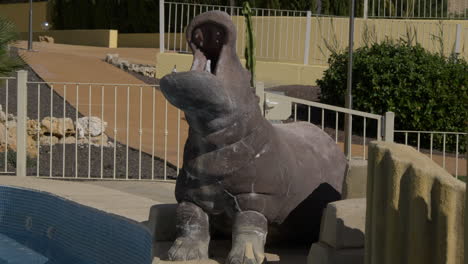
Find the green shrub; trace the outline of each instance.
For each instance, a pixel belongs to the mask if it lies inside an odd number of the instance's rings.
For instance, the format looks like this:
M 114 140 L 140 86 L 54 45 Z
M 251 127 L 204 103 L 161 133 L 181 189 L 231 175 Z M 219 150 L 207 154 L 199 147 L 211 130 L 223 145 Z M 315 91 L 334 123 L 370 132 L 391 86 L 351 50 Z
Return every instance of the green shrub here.
M 354 54 L 352 92 L 354 109 L 383 115 L 387 111 L 395 112 L 395 128 L 401 130 L 448 131 L 465 132 L 465 123 L 468 118 L 468 64 L 465 60 L 452 57 L 448 58 L 427 51 L 417 44 L 413 46 L 401 41 L 397 42 L 386 41 L 357 49 Z M 343 106 L 346 91 L 348 52 L 333 54 L 329 60 L 330 68 L 326 70 L 322 79 L 318 81 L 322 94 L 322 102 L 335 105 Z M 447 138 L 447 149 L 454 149 L 455 137 Z M 441 147 L 442 138 L 434 137 L 434 147 Z M 460 148 L 464 151 L 465 145 L 461 144 Z M 425 135 L 422 140 L 429 142 Z
M 0 16 L 0 76 L 7 76 L 15 70 L 20 69 L 23 65 L 22 61 L 16 57 L 12 57 L 7 46 L 17 40 L 18 35 L 15 29 L 14 24 L 5 18 Z

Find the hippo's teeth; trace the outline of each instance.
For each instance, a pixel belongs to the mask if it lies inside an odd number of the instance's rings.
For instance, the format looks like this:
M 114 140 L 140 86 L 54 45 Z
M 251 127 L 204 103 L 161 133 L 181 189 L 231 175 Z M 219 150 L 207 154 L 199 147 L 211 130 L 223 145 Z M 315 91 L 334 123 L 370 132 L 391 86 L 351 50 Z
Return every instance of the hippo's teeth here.
M 205 71 L 211 73 L 211 60 L 207 60 L 205 67 Z

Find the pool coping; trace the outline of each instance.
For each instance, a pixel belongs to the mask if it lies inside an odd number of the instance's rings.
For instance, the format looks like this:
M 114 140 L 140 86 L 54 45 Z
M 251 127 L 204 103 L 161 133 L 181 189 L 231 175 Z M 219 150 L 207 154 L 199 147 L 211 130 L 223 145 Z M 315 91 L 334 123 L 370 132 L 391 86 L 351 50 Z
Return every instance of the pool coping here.
M 7 176 L 0 176 L 0 186 L 8 186 L 24 188 L 49 193 L 92 208 L 108 213 L 113 214 L 144 224 L 148 221 L 151 206 L 162 204 L 161 202 L 134 195 L 124 192 L 81 182 L 65 181 L 54 180 L 31 177 Z

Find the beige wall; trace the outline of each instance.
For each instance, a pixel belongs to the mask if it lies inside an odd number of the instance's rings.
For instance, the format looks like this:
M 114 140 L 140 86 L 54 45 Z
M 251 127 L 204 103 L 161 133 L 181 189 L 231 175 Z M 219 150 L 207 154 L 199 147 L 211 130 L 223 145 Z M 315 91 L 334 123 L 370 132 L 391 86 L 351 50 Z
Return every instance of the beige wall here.
M 468 59 L 468 20 L 447 20 L 443 21 L 433 20 L 372 19 L 365 20 L 357 18 L 355 22 L 355 48 L 362 47 L 366 43 L 365 39 L 380 41 L 387 39 L 397 40 L 406 38 L 409 32 L 415 32 L 415 42 L 419 43 L 428 50 L 434 52 L 440 52 L 439 42 L 434 40 L 434 36 L 440 36 L 444 41 L 444 54 L 447 55 L 453 52 L 456 33 L 456 24 L 462 24 L 461 40 L 460 44 L 462 56 Z M 256 34 L 257 59 L 269 61 L 277 61 L 297 63 L 303 63 L 305 42 L 306 22 L 306 17 L 253 17 L 253 27 Z M 309 64 L 316 64 L 327 65 L 328 59 L 331 53 L 329 49 L 343 50 L 348 46 L 349 18 L 322 18 L 312 17 L 311 26 L 309 60 Z M 243 58 L 245 43 L 245 25 L 243 17 L 233 17 L 233 21 L 238 31 L 237 52 Z
M 119 47 L 127 47 L 150 48 L 159 48 L 160 40 L 160 33 L 119 33 L 118 39 Z M 182 33 L 165 33 L 165 49 L 172 50 L 176 49 L 180 51 L 181 47 L 184 49 L 188 48 L 186 44 L 184 34 Z
M 317 79 L 321 78 L 326 67 L 318 65 L 309 65 L 261 61 L 257 61 L 257 80 L 265 82 L 266 86 L 282 84 L 300 84 L 309 85 L 314 84 Z M 157 78 L 161 78 L 172 71 L 175 64 L 178 71 L 186 71 L 190 70 L 192 59 L 191 55 L 175 53 L 171 52 L 158 54 L 157 63 Z M 245 60 L 241 59 L 242 63 L 245 64 Z
M 330 48 L 339 51 L 347 48 L 348 42 L 348 18 L 312 18 L 311 25 L 311 33 L 309 59 L 309 65 L 304 65 L 304 51 L 305 43 L 306 19 L 302 17 L 291 18 L 279 17 L 258 18 L 254 17 L 253 27 L 256 31 L 257 79 L 268 83 L 281 84 L 315 84 L 316 80 L 322 77 L 323 72 L 328 66 L 328 59 L 331 53 Z M 382 41 L 386 39 L 405 39 L 410 35 L 414 36 L 414 43 L 419 43 L 425 48 L 433 52 L 440 52 L 440 43 L 434 40 L 434 36 L 440 36 L 444 41 L 443 50 L 445 55 L 452 53 L 454 49 L 456 34 L 456 25 L 461 23 L 462 27 L 460 46 L 462 56 L 468 59 L 468 21 L 461 21 L 457 20 L 440 22 L 435 20 L 397 20 L 357 19 L 355 30 L 355 47 L 362 47 L 368 41 Z M 191 63 L 191 57 L 179 57 L 172 54 L 162 58 L 158 62 L 158 73 L 163 75 L 171 71 L 175 63 L 180 68 L 188 69 Z M 237 49 L 240 59 L 244 57 L 245 35 L 244 21 L 242 17 L 232 17 L 238 32 Z M 174 35 L 166 34 L 170 36 L 166 40 L 166 47 L 168 42 L 171 49 L 175 48 L 189 51 L 182 34 L 177 34 L 174 42 Z
M 159 34 L 155 33 L 119 33 L 118 35 L 118 39 L 119 47 L 126 47 L 147 48 L 159 48 Z
M 458 264 L 464 263 L 464 238 L 465 200 L 466 184 L 458 180 L 427 157 L 411 147 L 398 144 L 382 142 L 372 142 L 370 146 L 368 166 L 366 228 L 365 237 L 366 264 L 389 264 L 400 263 L 423 264 L 431 263 Z
M 50 36 L 54 38 L 55 43 L 77 45 L 81 45 L 94 46 L 114 48 L 118 47 L 118 30 L 51 30 L 46 32 L 34 32 L 33 37 L 33 41 L 38 41 L 38 36 Z M 20 34 L 20 39 L 25 40 L 28 38 L 28 34 L 25 31 Z
M 0 16 L 5 17 L 13 22 L 16 26 L 18 32 L 27 32 L 29 25 L 29 3 L 20 3 L 16 4 L 0 4 Z M 40 25 L 47 20 L 47 2 L 33 2 L 33 30 L 38 31 L 42 30 Z

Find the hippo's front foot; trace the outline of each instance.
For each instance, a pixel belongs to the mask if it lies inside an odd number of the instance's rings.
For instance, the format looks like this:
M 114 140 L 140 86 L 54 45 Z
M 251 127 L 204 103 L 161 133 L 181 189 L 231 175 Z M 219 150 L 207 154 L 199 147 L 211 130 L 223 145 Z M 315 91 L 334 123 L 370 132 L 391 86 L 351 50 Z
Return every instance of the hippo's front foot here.
M 176 216 L 177 238 L 167 254 L 170 261 L 181 261 L 205 259 L 208 259 L 208 248 L 210 239 L 209 230 L 209 224 L 208 215 L 199 207 L 192 203 L 187 202 L 183 202 L 178 205 Z
M 264 249 L 267 233 L 268 220 L 261 214 L 254 211 L 245 211 L 236 214 L 232 234 L 232 248 L 227 259 L 226 264 L 263 264 L 265 259 Z

